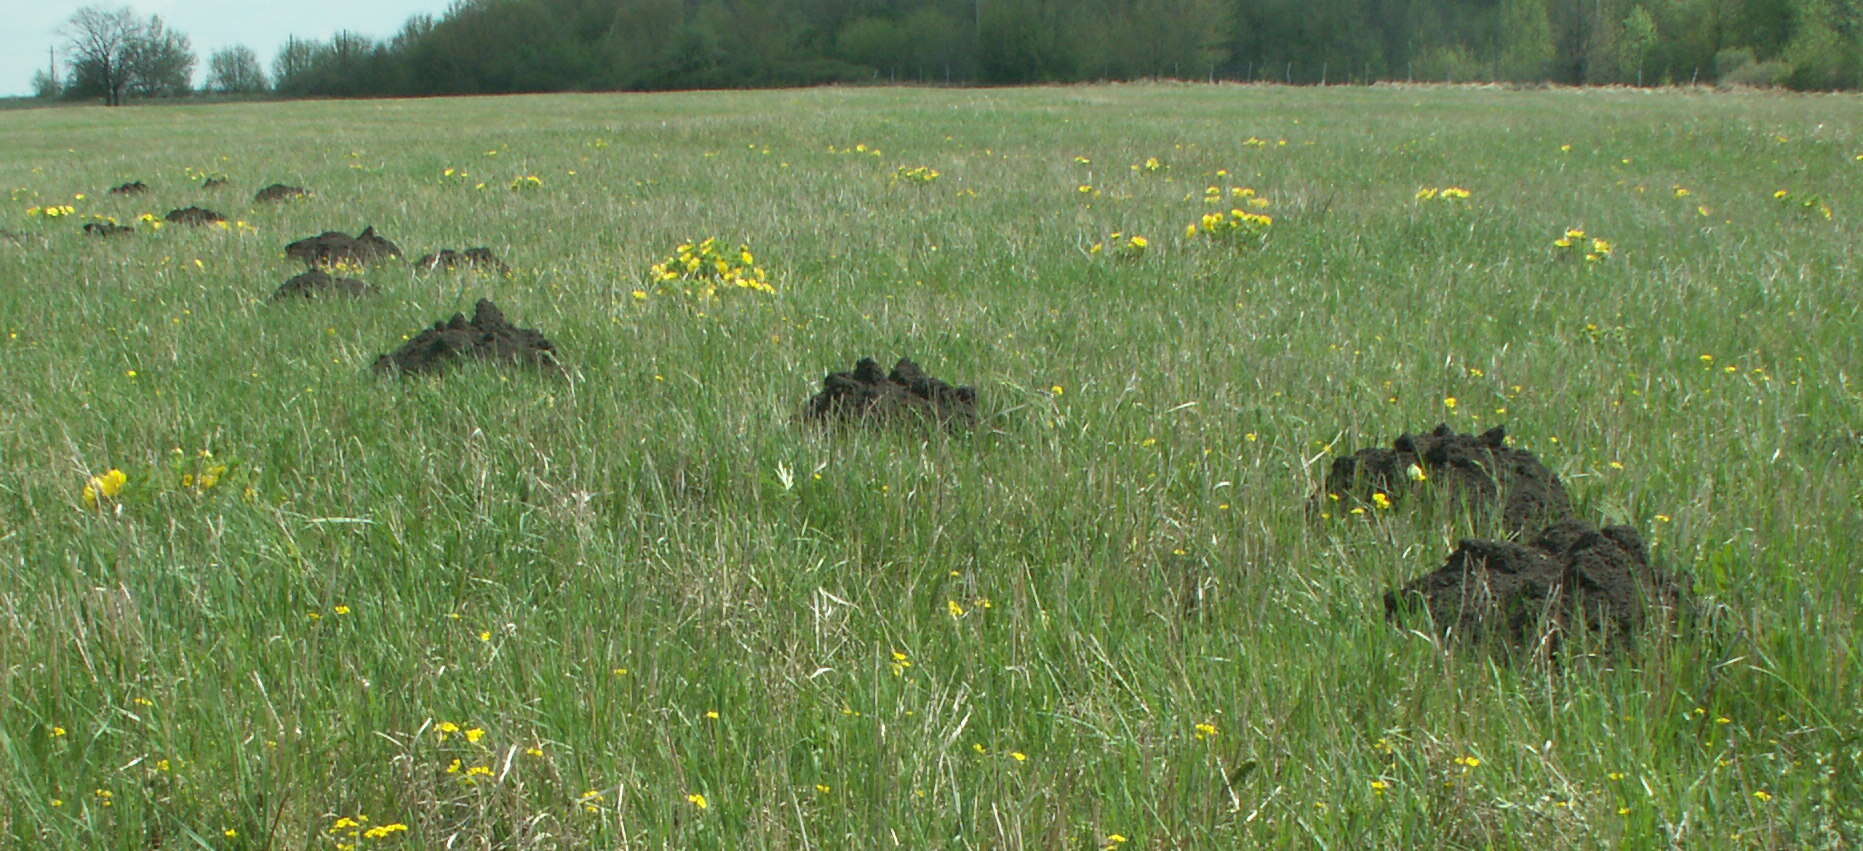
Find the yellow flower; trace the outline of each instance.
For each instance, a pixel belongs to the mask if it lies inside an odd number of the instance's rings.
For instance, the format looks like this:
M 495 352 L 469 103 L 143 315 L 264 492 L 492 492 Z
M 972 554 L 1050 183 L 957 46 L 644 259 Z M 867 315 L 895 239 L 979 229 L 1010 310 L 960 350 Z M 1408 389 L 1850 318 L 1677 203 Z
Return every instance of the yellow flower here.
M 947 600 L 947 610 L 951 617 L 956 618 L 961 618 L 966 614 L 966 610 L 955 600 Z
M 1203 722 L 1195 725 L 1195 738 L 1200 740 L 1204 739 L 1213 738 L 1219 735 L 1218 729 L 1213 723 Z
M 1018 762 L 1025 761 L 1028 759 L 1027 754 L 1017 751 L 1011 752 L 1010 756 Z
M 398 832 L 405 832 L 410 829 L 406 824 L 397 822 L 372 828 L 364 832 L 365 837 L 371 839 L 382 839 Z
M 1372 780 L 1369 785 L 1376 795 L 1383 795 L 1390 788 L 1390 784 L 1382 780 Z
M 1758 790 L 1753 793 L 1754 798 L 1763 803 L 1771 801 L 1773 797 L 1770 793 L 1764 790 Z
M 1135 235 L 1129 241 L 1132 246 L 1141 249 L 1147 248 L 1149 244 L 1148 240 L 1144 237 Z
M 1418 464 L 1412 463 L 1406 469 L 1406 474 L 1409 479 L 1413 481 L 1426 481 L 1428 478 L 1427 474 Z
M 118 496 L 126 483 L 127 477 L 121 470 L 113 468 L 103 474 L 91 477 L 82 489 L 82 498 L 86 508 L 97 509 L 103 501 L 110 500 Z
M 1439 190 L 1435 188 L 1430 188 L 1426 187 L 1418 190 L 1415 195 L 1415 200 L 1430 200 L 1436 198 Z
M 473 728 L 464 731 L 464 734 L 469 743 L 476 743 L 484 737 L 485 731 L 481 728 Z
M 692 793 L 687 796 L 687 800 L 696 807 L 701 810 L 707 809 L 709 805 L 705 796 L 701 793 Z
M 1456 397 L 1451 396 L 1444 398 L 1443 403 L 1444 406 L 1452 410 L 1456 408 L 1458 404 L 1458 401 Z
M 1384 492 L 1380 491 L 1373 493 L 1372 497 L 1373 501 L 1377 508 L 1382 509 L 1388 509 L 1392 507 L 1392 502 Z

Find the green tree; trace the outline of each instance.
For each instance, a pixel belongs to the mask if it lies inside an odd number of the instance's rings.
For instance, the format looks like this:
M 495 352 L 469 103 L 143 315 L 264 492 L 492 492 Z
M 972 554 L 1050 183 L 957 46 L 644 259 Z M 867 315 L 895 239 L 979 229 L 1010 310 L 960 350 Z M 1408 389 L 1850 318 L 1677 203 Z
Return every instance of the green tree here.
M 255 52 L 245 45 L 235 45 L 215 52 L 209 59 L 209 72 L 207 86 L 211 90 L 227 94 L 248 94 L 264 91 L 267 83 Z
M 152 16 L 132 37 L 124 57 L 128 92 L 143 97 L 171 97 L 191 92 L 193 71 L 197 60 L 185 35 L 169 29 L 159 16 Z

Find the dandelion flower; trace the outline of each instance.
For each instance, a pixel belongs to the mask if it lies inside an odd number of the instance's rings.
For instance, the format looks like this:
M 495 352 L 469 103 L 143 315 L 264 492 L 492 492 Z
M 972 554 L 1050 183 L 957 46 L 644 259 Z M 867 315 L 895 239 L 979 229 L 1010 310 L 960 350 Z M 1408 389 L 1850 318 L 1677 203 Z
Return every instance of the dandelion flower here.
M 709 805 L 707 799 L 702 793 L 692 793 L 687 796 L 687 801 L 700 810 L 708 809 Z

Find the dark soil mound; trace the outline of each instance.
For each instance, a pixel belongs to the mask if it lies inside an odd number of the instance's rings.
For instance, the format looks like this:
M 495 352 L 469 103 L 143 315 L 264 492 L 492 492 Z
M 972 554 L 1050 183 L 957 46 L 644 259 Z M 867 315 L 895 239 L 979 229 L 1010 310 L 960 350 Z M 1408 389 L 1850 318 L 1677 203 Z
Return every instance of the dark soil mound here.
M 1529 543 L 1475 539 L 1463 540 L 1442 567 L 1384 596 L 1387 618 L 1401 622 L 1408 614 L 1426 612 L 1437 634 L 1457 640 L 1493 639 L 1536 652 L 1555 651 L 1563 636 L 1586 630 L 1609 643 L 1627 640 L 1654 617 L 1669 621 L 1685 598 L 1686 588 L 1676 577 L 1649 564 L 1647 549 L 1635 530 L 1621 525 L 1599 529 L 1578 521 L 1567 521 L 1545 528 Z
M 102 237 L 106 237 L 131 234 L 135 232 L 134 228 L 109 222 L 90 222 L 83 225 L 83 231 L 87 234 Z
M 470 323 L 460 313 L 422 332 L 392 353 L 380 356 L 374 363 L 374 369 L 381 372 L 412 373 L 438 373 L 462 358 L 475 358 L 532 365 L 552 371 L 559 369 L 553 344 L 538 331 L 516 327 L 507 322 L 501 311 L 489 300 L 479 299 Z
M 947 425 L 969 425 L 975 422 L 977 415 L 976 392 L 973 387 L 952 385 L 927 375 L 910 359 L 901 358 L 890 373 L 885 373 L 872 358 L 861 358 L 852 372 L 831 373 L 824 378 L 822 390 L 810 399 L 804 412 L 805 419 L 820 421 L 888 421 L 902 419 L 929 419 Z
M 109 194 L 120 195 L 135 195 L 145 193 L 149 191 L 149 187 L 144 183 L 140 181 L 135 181 L 116 186 L 109 190 Z
M 450 270 L 462 267 L 475 269 L 495 271 L 502 275 L 509 275 L 509 267 L 497 258 L 488 247 L 476 247 L 460 252 L 445 248 L 439 252 L 423 256 L 415 264 L 418 268 L 431 270 L 436 269 Z
M 377 291 L 375 287 L 357 279 L 334 277 L 319 269 L 312 269 L 287 280 L 273 293 L 272 300 L 276 302 L 298 297 L 305 298 L 315 298 L 325 296 L 343 296 L 356 297 L 374 295 Z
M 308 191 L 300 187 L 291 186 L 275 183 L 260 190 L 254 197 L 254 202 L 273 202 L 308 196 Z
M 197 226 L 211 224 L 226 221 L 225 217 L 213 211 L 204 208 L 192 207 L 172 210 L 165 215 L 165 220 L 171 223 Z
M 1459 434 L 1444 424 L 1423 435 L 1402 434 L 1393 443 L 1391 449 L 1367 448 L 1335 460 L 1327 476 L 1324 494 L 1370 502 L 1373 493 L 1381 492 L 1394 502 L 1408 491 L 1426 488 L 1447 488 L 1479 512 L 1499 507 L 1503 527 L 1515 535 L 1572 517 L 1573 507 L 1560 480 L 1531 453 L 1505 446 L 1505 430 L 1498 426 L 1479 435 Z
M 211 189 L 226 185 L 228 183 L 228 179 L 224 177 L 209 177 L 202 184 L 203 188 Z
M 352 237 L 342 232 L 330 231 L 291 243 L 284 250 L 288 256 L 300 259 L 313 266 L 344 263 L 362 265 L 388 258 L 402 256 L 401 250 L 392 242 L 376 234 L 371 226 L 364 229 L 359 235 Z

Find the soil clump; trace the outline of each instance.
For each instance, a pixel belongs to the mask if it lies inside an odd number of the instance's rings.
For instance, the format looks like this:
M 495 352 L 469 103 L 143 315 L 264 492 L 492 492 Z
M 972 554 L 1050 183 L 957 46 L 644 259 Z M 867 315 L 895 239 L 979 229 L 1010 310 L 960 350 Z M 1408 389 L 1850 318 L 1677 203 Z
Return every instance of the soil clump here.
M 191 206 L 191 207 L 172 210 L 165 215 L 164 219 L 169 223 L 199 226 L 223 222 L 227 221 L 225 217 L 216 212 L 201 207 Z
M 446 249 L 422 257 L 414 264 L 419 268 L 429 270 L 440 269 L 451 270 L 462 267 L 477 270 L 494 271 L 502 275 L 509 275 L 510 271 L 509 267 L 495 256 L 489 248 L 483 247 L 469 248 L 462 252 Z
M 1574 507 L 1560 480 L 1530 452 L 1505 446 L 1505 430 L 1498 426 L 1478 435 L 1457 433 L 1444 423 L 1424 435 L 1401 434 L 1389 449 L 1369 448 L 1335 459 L 1327 476 L 1321 500 L 1353 498 L 1368 504 L 1380 492 L 1393 502 L 1410 490 L 1445 486 L 1477 511 L 1499 510 L 1502 526 L 1513 536 L 1570 518 Z
M 286 280 L 272 295 L 271 300 L 275 302 L 298 298 L 313 298 L 332 296 L 363 297 L 376 294 L 378 289 L 363 281 L 351 278 L 335 277 L 320 269 L 312 269 Z
M 354 237 L 335 231 L 327 231 L 317 236 L 302 239 L 288 244 L 285 249 L 287 256 L 300 259 L 312 266 L 341 264 L 364 265 L 383 259 L 402 256 L 401 250 L 392 242 L 376 234 L 371 225 Z
M 884 372 L 872 358 L 860 358 L 852 372 L 832 372 L 823 379 L 823 388 L 809 400 L 804 411 L 804 419 L 820 422 L 891 422 L 905 420 L 930 420 L 949 426 L 973 425 L 977 418 L 977 395 L 974 387 L 953 385 L 925 374 L 915 362 L 902 357 L 890 372 Z
M 149 191 L 149 187 L 144 183 L 140 181 L 133 181 L 114 187 L 109 190 L 109 194 L 118 195 L 135 195 L 145 193 Z
M 254 197 L 254 202 L 274 202 L 308 196 L 309 192 L 304 188 L 275 183 L 260 190 Z
M 420 333 L 392 353 L 380 356 L 372 366 L 378 373 L 425 374 L 441 372 L 462 359 L 472 358 L 534 366 L 550 372 L 560 371 L 554 344 L 537 331 L 511 325 L 491 300 L 479 299 L 471 321 L 458 313 Z
M 132 234 L 135 229 L 131 227 L 103 221 L 85 223 L 82 229 L 86 234 L 101 237 L 107 237 Z
M 1493 640 L 1539 653 L 1554 653 L 1565 636 L 1587 631 L 1607 644 L 1620 644 L 1633 638 L 1653 617 L 1672 621 L 1685 599 L 1686 587 L 1676 576 L 1650 564 L 1647 547 L 1635 530 L 1625 526 L 1596 527 L 1569 519 L 1541 530 L 1529 543 L 1465 538 L 1441 567 L 1384 596 L 1386 615 L 1393 623 L 1426 611 L 1437 634 L 1449 639 L 1470 641 Z

